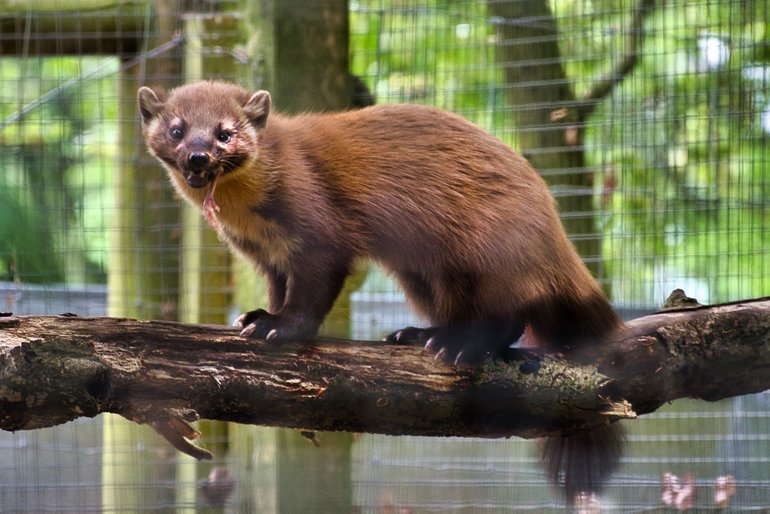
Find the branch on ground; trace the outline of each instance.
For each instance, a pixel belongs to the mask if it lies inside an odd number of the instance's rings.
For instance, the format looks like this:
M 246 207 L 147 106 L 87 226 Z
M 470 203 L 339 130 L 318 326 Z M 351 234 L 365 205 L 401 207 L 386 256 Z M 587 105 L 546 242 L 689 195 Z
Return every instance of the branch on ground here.
M 314 342 L 273 346 L 240 337 L 236 330 L 224 327 L 111 318 L 45 317 L 0 317 L 0 429 L 15 431 L 52 426 L 109 411 L 139 423 L 150 424 L 180 450 L 201 459 L 211 454 L 191 443 L 198 435 L 189 423 L 198 418 L 314 430 L 443 436 L 518 437 L 530 438 L 570 432 L 651 412 L 676 398 L 689 397 L 713 400 L 770 389 L 770 299 L 707 307 L 695 304 L 637 319 L 620 330 L 610 342 L 591 348 L 591 354 L 581 357 L 588 365 L 552 358 L 509 362 L 489 361 L 475 367 L 455 367 L 435 360 L 420 348 L 373 342 L 320 339 Z

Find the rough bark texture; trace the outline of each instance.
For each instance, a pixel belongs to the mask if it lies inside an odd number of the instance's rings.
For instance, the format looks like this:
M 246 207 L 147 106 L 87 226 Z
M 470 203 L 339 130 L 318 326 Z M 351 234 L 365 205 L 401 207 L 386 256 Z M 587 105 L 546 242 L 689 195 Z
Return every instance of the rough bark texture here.
M 186 422 L 200 418 L 307 429 L 443 436 L 534 437 L 570 431 L 654 411 L 663 404 L 683 396 L 713 400 L 770 389 L 770 299 L 747 302 L 667 312 L 644 317 L 628 324 L 612 341 L 592 349 L 592 354 L 583 356 L 597 365 L 583 365 L 556 359 L 485 363 L 475 368 L 456 368 L 434 360 L 419 348 L 372 342 L 325 340 L 276 347 L 240 338 L 235 330 L 223 327 L 111 318 L 47 317 L 0 317 L 0 429 L 21 430 L 57 425 L 82 416 L 92 417 L 102 412 L 113 412 L 140 423 L 149 423 L 179 449 L 202 459 L 209 454 L 187 442 L 197 434 Z

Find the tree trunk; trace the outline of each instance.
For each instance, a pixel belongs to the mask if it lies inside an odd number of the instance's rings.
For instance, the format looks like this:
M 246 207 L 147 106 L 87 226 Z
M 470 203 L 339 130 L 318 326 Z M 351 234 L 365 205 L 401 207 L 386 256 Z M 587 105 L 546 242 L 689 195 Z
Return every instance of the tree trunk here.
M 335 111 L 349 108 L 352 103 L 352 92 L 348 71 L 348 0 L 261 0 L 258 8 L 262 15 L 259 24 L 266 43 L 265 68 L 268 72 L 263 87 L 270 90 L 277 110 L 287 113 L 296 113 L 312 111 Z M 337 434 L 323 438 L 328 442 L 323 452 L 308 452 L 308 443 L 296 434 L 278 432 L 277 437 L 277 473 L 279 480 L 277 491 L 277 505 L 279 512 L 308 512 L 308 506 L 317 501 L 315 511 L 334 512 L 350 512 L 352 508 L 352 484 L 350 475 L 352 438 L 351 434 Z M 341 336 L 349 335 L 350 319 L 349 296 L 363 278 L 359 275 L 348 281 L 322 328 L 323 333 Z M 248 310 L 260 305 L 249 305 Z
M 113 191 L 115 196 L 108 273 L 108 313 L 113 316 L 131 316 L 143 318 L 176 319 L 178 311 L 179 228 L 179 210 L 175 204 L 171 186 L 155 159 L 148 154 L 139 130 L 135 91 L 144 84 L 169 88 L 177 85 L 174 78 L 180 75 L 180 47 L 174 47 L 167 52 L 120 71 L 118 97 L 118 167 L 115 171 Z M 137 510 L 146 502 L 146 492 L 124 488 L 121 484 L 136 482 L 151 474 L 170 481 L 174 479 L 173 469 L 160 461 L 141 466 L 136 465 L 133 454 L 122 451 L 144 435 L 136 426 L 117 418 L 105 419 L 102 476 L 102 507 L 107 513 L 118 509 Z M 156 34 L 148 42 L 151 49 L 175 40 L 180 27 L 177 12 L 177 0 L 157 0 Z M 173 499 L 173 493 L 160 487 L 156 492 L 158 504 L 169 504 Z M 164 441 L 156 439 L 153 443 L 161 446 Z
M 547 0 L 487 0 L 489 14 L 498 26 L 498 41 L 496 47 L 496 60 L 504 71 L 506 88 L 517 130 L 518 148 L 541 173 L 550 186 L 559 204 L 565 229 L 596 278 L 602 278 L 601 235 L 597 229 L 594 202 L 594 173 L 587 166 L 584 144 L 587 121 L 600 101 L 609 96 L 615 88 L 635 67 L 642 38 L 644 18 L 655 8 L 655 0 L 639 0 L 631 11 L 624 53 L 618 56 L 609 73 L 598 79 L 584 98 L 577 98 L 564 69 L 558 42 L 559 32 Z
M 347 0 L 317 0 L 310 2 L 303 0 L 275 0 L 274 5 L 275 19 L 274 24 L 275 50 L 272 91 L 278 111 L 289 113 L 316 111 L 343 110 L 350 107 L 352 102 L 352 88 L 348 77 L 349 37 Z
M 517 131 L 518 148 L 540 172 L 549 184 L 560 206 L 564 226 L 583 258 L 596 259 L 602 251 L 593 213 L 593 174 L 587 171 L 583 145 L 584 125 L 578 122 L 575 106 L 576 99 L 563 67 L 558 42 L 558 29 L 546 0 L 524 1 L 518 0 L 501 2 L 489 0 L 488 4 L 489 12 L 498 25 L 498 41 L 496 47 L 496 61 L 504 69 L 506 89 Z M 598 261 L 592 260 L 587 264 L 598 277 Z

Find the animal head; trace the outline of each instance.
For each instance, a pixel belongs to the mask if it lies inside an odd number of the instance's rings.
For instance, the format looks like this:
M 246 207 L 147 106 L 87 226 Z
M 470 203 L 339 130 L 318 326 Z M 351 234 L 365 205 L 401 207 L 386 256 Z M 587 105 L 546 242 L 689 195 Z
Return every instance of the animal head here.
M 168 171 L 176 187 L 183 191 L 185 185 L 193 189 L 205 188 L 220 176 L 225 180 L 227 176 L 247 167 L 251 161 L 257 158 L 259 137 L 266 125 L 272 99 L 267 91 L 250 92 L 231 84 L 204 81 L 172 89 L 169 94 L 146 87 L 138 89 L 138 106 L 141 116 L 143 132 L 150 152 L 157 157 Z

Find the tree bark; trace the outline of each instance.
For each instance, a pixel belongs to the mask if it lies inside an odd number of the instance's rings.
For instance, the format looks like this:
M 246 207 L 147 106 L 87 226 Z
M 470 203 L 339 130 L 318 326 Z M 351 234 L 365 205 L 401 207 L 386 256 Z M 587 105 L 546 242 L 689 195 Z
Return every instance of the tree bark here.
M 48 317 L 0 317 L 0 428 L 14 431 L 57 425 L 82 416 L 92 417 L 104 412 L 114 412 L 136 422 L 150 424 L 179 449 L 201 459 L 210 454 L 188 442 L 197 435 L 188 422 L 200 418 L 304 429 L 441 436 L 534 437 L 565 433 L 650 412 L 677 398 L 692 397 L 711 401 L 770 389 L 770 299 L 709 307 L 699 307 L 646 316 L 629 323 L 608 342 L 594 347 L 580 358 L 588 365 L 549 357 L 520 361 L 488 361 L 476 367 L 456 367 L 437 361 L 417 347 L 329 339 L 275 346 L 240 338 L 235 330 L 217 326 L 110 318 Z
M 517 131 L 518 149 L 543 176 L 551 188 L 559 204 L 565 229 L 595 276 L 601 276 L 601 271 L 595 259 L 600 255 L 600 239 L 597 234 L 593 213 L 593 174 L 587 171 L 583 144 L 584 126 L 576 117 L 576 98 L 564 69 L 558 42 L 558 29 L 548 1 L 506 1 L 488 0 L 488 10 L 497 26 L 496 62 L 504 73 L 507 96 Z
M 288 113 L 298 113 L 310 111 L 331 111 L 349 109 L 352 103 L 352 85 L 348 76 L 349 37 L 347 0 L 317 0 L 310 2 L 303 0 L 279 0 L 273 2 L 274 17 L 275 59 L 273 82 L 271 89 L 277 110 Z
M 260 87 L 270 90 L 276 110 L 287 113 L 335 111 L 349 109 L 353 104 L 348 62 L 349 54 L 348 0 L 260 0 L 252 3 L 260 13 L 254 20 L 260 35 L 260 65 L 265 71 Z M 352 435 L 339 433 L 325 438 L 324 451 L 313 451 L 297 434 L 278 431 L 276 435 L 276 474 L 279 485 L 275 493 L 278 512 L 349 512 L 353 510 L 351 473 Z M 359 271 L 349 278 L 321 328 L 323 333 L 341 337 L 348 336 L 350 329 L 350 295 L 363 280 L 366 271 Z M 239 277 L 235 282 L 243 292 L 245 285 Z M 253 309 L 253 296 L 244 307 Z

